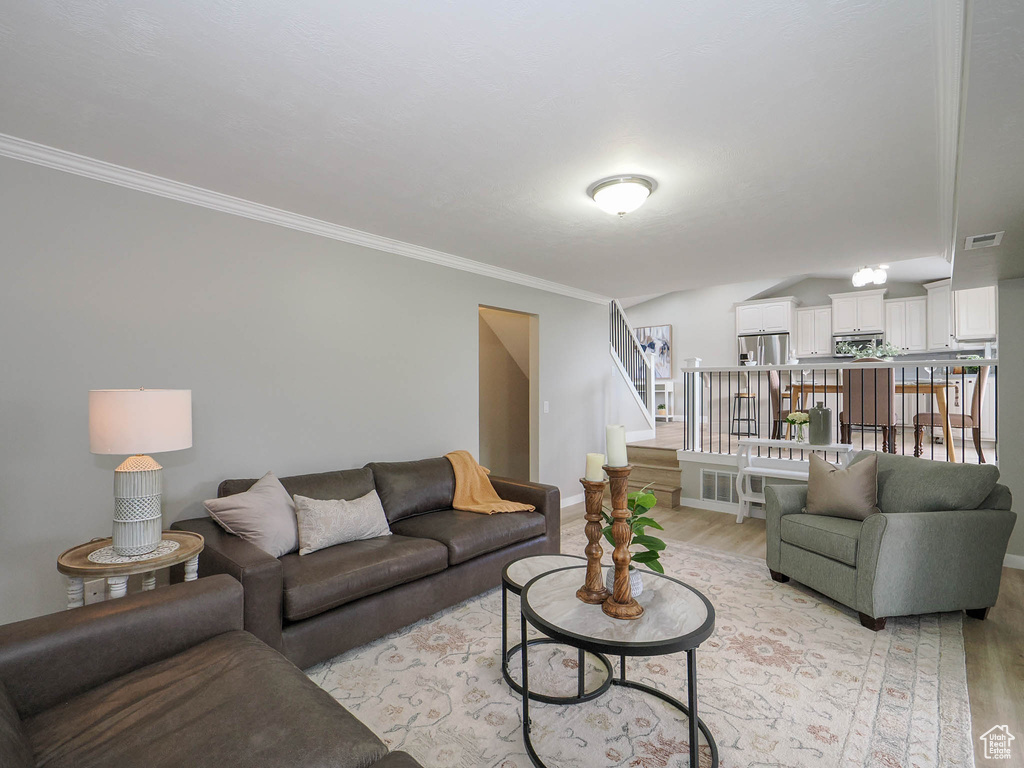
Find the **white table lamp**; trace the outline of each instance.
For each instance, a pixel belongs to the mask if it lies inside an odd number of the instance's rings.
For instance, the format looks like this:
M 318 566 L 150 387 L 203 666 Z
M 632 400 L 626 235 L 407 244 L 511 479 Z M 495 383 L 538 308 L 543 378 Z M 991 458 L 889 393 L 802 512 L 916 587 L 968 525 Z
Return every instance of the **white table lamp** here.
M 89 392 L 89 423 L 90 451 L 95 454 L 129 454 L 128 458 L 115 469 L 114 488 L 113 549 L 118 555 L 127 556 L 146 554 L 153 551 L 160 544 L 163 527 L 161 503 L 162 467 L 147 454 L 187 449 L 192 446 L 191 390 L 138 389 L 134 390 L 93 390 Z

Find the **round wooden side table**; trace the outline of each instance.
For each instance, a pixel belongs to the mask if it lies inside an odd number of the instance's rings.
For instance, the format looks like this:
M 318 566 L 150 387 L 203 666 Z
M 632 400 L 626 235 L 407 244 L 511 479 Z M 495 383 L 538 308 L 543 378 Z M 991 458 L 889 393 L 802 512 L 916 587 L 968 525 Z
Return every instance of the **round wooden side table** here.
M 163 531 L 161 542 L 153 552 L 142 555 L 130 556 L 117 555 L 113 550 L 111 537 L 96 539 L 67 550 L 58 557 L 56 569 L 70 579 L 67 591 L 69 609 L 84 605 L 84 579 L 106 578 L 110 598 L 118 598 L 126 595 L 129 575 L 144 573 L 142 589 L 146 591 L 154 589 L 156 584 L 155 574 L 156 570 L 185 563 L 185 581 L 195 580 L 198 575 L 198 557 L 204 546 L 204 540 L 201 534 L 182 531 Z

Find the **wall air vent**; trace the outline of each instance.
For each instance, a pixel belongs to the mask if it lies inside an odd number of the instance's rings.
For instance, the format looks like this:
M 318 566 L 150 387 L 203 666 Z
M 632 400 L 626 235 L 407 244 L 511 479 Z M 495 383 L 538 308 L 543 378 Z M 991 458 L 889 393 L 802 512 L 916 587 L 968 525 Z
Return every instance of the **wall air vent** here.
M 973 250 L 983 248 L 999 246 L 1005 231 L 999 232 L 980 235 L 969 236 L 965 238 L 964 250 Z
M 735 484 L 736 480 L 736 473 L 732 472 L 701 469 L 701 500 L 732 504 L 738 504 L 738 497 Z M 758 487 L 751 487 L 754 492 L 762 492 L 761 485 L 764 479 L 758 476 L 750 479 L 755 480 Z

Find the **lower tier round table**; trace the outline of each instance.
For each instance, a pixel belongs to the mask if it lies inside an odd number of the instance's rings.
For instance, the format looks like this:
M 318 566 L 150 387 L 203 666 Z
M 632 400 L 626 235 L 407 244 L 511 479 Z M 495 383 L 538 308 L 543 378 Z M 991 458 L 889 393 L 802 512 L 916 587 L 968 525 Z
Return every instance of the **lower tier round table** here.
M 523 694 L 522 686 L 514 680 L 509 671 L 509 662 L 520 650 L 525 634 L 521 635 L 521 642 L 512 647 L 508 648 L 508 593 L 520 595 L 524 586 L 537 576 L 557 569 L 585 564 L 587 559 L 579 556 L 556 554 L 552 555 L 534 555 L 518 559 L 508 564 L 502 571 L 502 674 L 508 686 L 517 693 Z M 529 697 L 535 701 L 554 704 L 577 703 L 590 700 L 602 694 L 610 687 L 613 674 L 612 664 L 605 655 L 593 654 L 603 666 L 606 673 L 604 681 L 594 690 L 586 691 L 585 676 L 586 653 L 580 648 L 578 654 L 577 692 L 575 696 L 561 697 L 532 692 Z M 559 643 L 549 638 L 536 638 L 528 641 L 531 646 Z
M 95 539 L 67 550 L 58 557 L 57 566 L 58 571 L 69 578 L 68 595 L 68 609 L 84 605 L 84 579 L 106 578 L 110 598 L 118 598 L 126 595 L 129 575 L 144 574 L 142 588 L 145 592 L 156 587 L 155 571 L 184 563 L 184 581 L 197 579 L 199 555 L 204 547 L 204 540 L 201 534 L 184 531 L 163 531 L 161 542 L 153 552 L 140 555 L 125 556 L 117 555 L 113 550 L 111 538 Z
M 626 687 L 655 696 L 687 715 L 689 722 L 689 766 L 699 768 L 698 731 L 704 735 L 711 752 L 712 768 L 718 765 L 717 745 L 705 723 L 697 716 L 697 681 L 696 648 L 712 634 L 715 623 L 715 609 L 703 594 L 679 580 L 652 572 L 643 572 L 644 590 L 637 600 L 646 610 L 638 620 L 623 620 L 608 617 L 599 605 L 585 604 L 576 597 L 576 589 L 584 582 L 585 565 L 573 565 L 537 575 L 526 584 L 521 593 L 521 634 L 526 637 L 528 623 L 553 640 L 572 646 L 583 652 L 614 655 L 620 658 L 620 677 L 611 680 L 612 685 Z M 687 659 L 687 704 L 658 689 L 626 678 L 626 658 L 666 655 L 685 651 Z M 529 643 L 522 643 L 519 649 L 522 656 L 522 699 L 524 743 L 535 767 L 547 768 L 532 746 L 529 703 L 532 696 L 529 689 Z

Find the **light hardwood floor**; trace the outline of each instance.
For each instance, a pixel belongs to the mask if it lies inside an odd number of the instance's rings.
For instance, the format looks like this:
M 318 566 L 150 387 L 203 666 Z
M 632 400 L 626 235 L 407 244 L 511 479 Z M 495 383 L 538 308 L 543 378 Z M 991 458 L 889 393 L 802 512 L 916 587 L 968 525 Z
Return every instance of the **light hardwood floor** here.
M 1018 740 L 1013 746 L 1024 743 L 1024 571 L 1004 568 L 999 599 L 984 622 L 964 616 L 964 639 L 974 745 L 978 765 L 982 764 L 980 735 L 995 725 L 1006 725 Z M 664 538 L 763 559 L 765 550 L 765 525 L 763 520 L 751 518 L 738 525 L 730 514 L 683 507 L 662 514 L 657 518 L 665 527 Z M 584 518 L 584 506 L 579 504 L 562 510 L 562 525 Z M 1015 765 L 1024 765 L 1024 746 L 1014 753 Z

